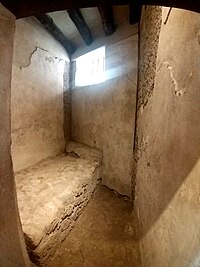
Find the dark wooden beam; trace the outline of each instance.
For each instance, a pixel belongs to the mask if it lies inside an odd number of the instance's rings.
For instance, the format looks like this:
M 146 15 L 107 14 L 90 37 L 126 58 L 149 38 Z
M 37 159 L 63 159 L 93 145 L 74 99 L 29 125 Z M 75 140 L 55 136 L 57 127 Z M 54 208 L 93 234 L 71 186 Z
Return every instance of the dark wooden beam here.
M 101 18 L 104 31 L 104 32 L 106 36 L 110 35 L 115 32 L 116 28 L 116 26 L 114 20 L 112 6 L 99 6 L 98 8 Z
M 139 0 L 134 0 L 129 6 L 129 23 L 132 25 L 139 22 L 140 21 L 142 8 L 141 1 Z
M 45 14 L 38 14 L 34 16 L 40 21 L 40 22 L 52 35 L 66 50 L 69 56 L 69 57 L 74 53 L 76 49 L 74 45 L 70 43 L 69 39 L 68 41 L 67 39 L 63 33 L 56 25 L 53 20 L 49 15 Z
M 89 7 L 93 7 L 105 5 L 109 6 L 120 5 L 129 5 L 135 0 L 42 0 L 44 1 L 38 0 L 31 0 L 33 1 L 27 0 L 1 0 L 1 3 L 6 7 L 18 18 L 26 17 L 29 16 L 40 13 L 45 13 L 62 10 L 75 9 Z M 173 7 L 187 9 L 193 11 L 200 12 L 200 0 L 141 0 L 141 5 L 155 5 L 160 6 Z
M 74 23 L 78 30 L 80 34 L 84 40 L 87 45 L 89 45 L 93 42 L 93 38 L 90 30 L 86 23 L 84 18 L 80 10 L 78 9 L 72 9 L 67 11 L 69 15 L 69 16 Z

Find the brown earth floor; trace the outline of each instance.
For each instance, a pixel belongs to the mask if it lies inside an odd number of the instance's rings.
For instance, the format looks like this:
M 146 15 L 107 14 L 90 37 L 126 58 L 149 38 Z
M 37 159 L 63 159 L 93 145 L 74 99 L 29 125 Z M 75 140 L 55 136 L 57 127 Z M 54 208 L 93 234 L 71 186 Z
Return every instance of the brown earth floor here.
M 93 198 L 84 210 L 82 214 L 78 219 L 74 228 L 58 250 L 53 259 L 49 262 L 48 267 L 141 267 L 139 249 L 134 226 L 131 203 L 125 198 L 117 195 L 105 187 L 101 186 L 94 194 Z

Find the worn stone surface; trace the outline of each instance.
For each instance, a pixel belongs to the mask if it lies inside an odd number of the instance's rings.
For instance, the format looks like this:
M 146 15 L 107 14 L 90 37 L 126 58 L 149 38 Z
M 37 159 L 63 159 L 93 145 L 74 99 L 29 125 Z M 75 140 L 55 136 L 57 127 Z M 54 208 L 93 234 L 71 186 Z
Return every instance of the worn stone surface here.
M 77 218 L 89 200 L 101 176 L 101 163 L 95 160 L 87 160 L 79 158 L 75 158 L 64 154 L 53 158 L 47 159 L 27 169 L 21 171 L 15 174 L 18 200 L 21 219 L 24 233 L 30 256 L 34 261 L 45 265 L 46 263 L 56 250 L 58 246 L 73 227 Z
M 122 41 L 106 47 L 106 56 L 105 60 L 107 80 L 100 84 L 85 87 L 73 88 L 72 93 L 72 139 L 77 142 L 84 143 L 93 147 L 100 148 L 103 152 L 103 183 L 121 194 L 131 196 L 131 186 L 132 168 L 134 125 L 135 115 L 135 107 L 137 76 L 137 53 L 138 39 L 136 35 Z
M 0 4 L 0 77 L 0 267 L 22 267 L 29 266 L 29 263 L 26 251 L 20 223 L 17 205 L 15 187 L 11 156 L 11 130 L 10 126 L 11 120 L 10 104 L 11 84 L 12 57 L 13 53 L 13 48 L 15 24 L 15 17 Z
M 30 166 L 50 156 L 54 156 L 64 150 L 65 142 L 63 127 L 64 122 L 63 115 L 63 89 L 64 85 L 63 80 L 64 69 L 66 74 L 69 63 L 67 62 L 68 58 L 65 51 L 39 23 L 36 19 L 32 18 L 22 19 L 17 21 L 16 28 L 14 51 L 11 95 L 12 113 L 12 154 L 14 166 L 14 170 L 17 171 Z M 68 125 L 68 132 L 70 130 Z
M 200 95 L 200 77 L 199 73 L 200 63 L 199 29 L 200 23 L 200 15 L 192 12 L 173 9 L 166 24 L 164 25 L 169 9 L 163 8 L 162 17 L 162 24 L 157 54 L 156 73 L 156 78 L 152 95 L 149 99 L 145 109 L 139 109 L 137 134 L 138 142 L 137 152 L 136 199 L 135 203 L 140 227 L 140 245 L 143 263 L 143 267 L 196 267 L 200 266 L 199 248 L 200 244 L 199 237 L 200 228 L 199 224 L 200 218 L 200 200 L 199 196 L 200 188 L 199 180 L 200 170 L 199 160 L 200 156 L 200 107 L 199 103 Z M 147 34 L 141 31 L 141 39 Z M 151 47 L 151 42 L 145 45 Z
M 67 143 L 66 150 L 67 153 L 76 153 L 74 154 L 81 158 L 91 160 L 102 163 L 103 155 L 101 150 L 94 148 L 92 148 L 84 144 L 78 143 L 71 141 Z
M 68 236 L 56 253 L 54 258 L 49 262 L 48 267 L 55 267 L 59 266 L 66 267 L 70 266 L 77 267 L 141 267 L 139 247 L 132 215 L 132 204 L 125 198 L 115 194 L 110 190 L 104 187 L 100 187 L 95 192 L 93 197 L 77 221 L 75 227 Z

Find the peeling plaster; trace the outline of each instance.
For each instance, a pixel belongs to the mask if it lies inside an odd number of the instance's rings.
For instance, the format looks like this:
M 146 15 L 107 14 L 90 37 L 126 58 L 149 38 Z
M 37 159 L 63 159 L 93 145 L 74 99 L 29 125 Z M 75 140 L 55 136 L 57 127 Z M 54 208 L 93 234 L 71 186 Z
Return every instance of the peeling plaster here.
M 28 60 L 28 64 L 24 65 L 22 65 L 18 66 L 20 70 L 21 69 L 27 68 L 31 65 L 32 61 L 32 58 L 35 53 L 39 50 L 44 51 L 48 53 L 52 56 L 50 57 L 56 60 L 60 60 L 58 61 L 65 60 L 58 57 L 56 57 L 50 54 L 50 53 L 49 51 L 41 47 L 37 46 L 35 48 L 31 53 Z M 50 64 L 51 63 L 53 62 L 52 59 L 48 58 L 47 56 L 45 59 L 47 62 L 48 60 Z
M 179 85 L 176 79 L 173 71 L 173 67 L 171 66 L 170 66 L 169 62 L 165 61 L 164 63 L 167 67 L 167 68 L 169 71 L 172 82 L 174 85 L 174 89 L 176 97 L 177 96 L 183 96 L 181 95 L 185 94 L 185 91 L 181 89 L 179 89 Z
M 189 80 L 193 75 L 193 74 L 192 70 L 186 77 L 186 81 L 183 89 L 180 89 L 180 86 L 175 76 L 174 71 L 174 67 L 170 65 L 171 64 L 167 61 L 164 61 L 164 63 L 169 71 L 172 82 L 174 85 L 174 89 L 176 97 L 177 96 L 181 96 L 185 94 L 185 90 L 187 89 Z
M 189 11 L 174 9 L 173 14 L 168 21 L 167 25 L 162 25 L 159 38 L 159 46 L 155 47 L 157 56 L 156 67 L 156 79 L 151 98 L 142 115 L 138 111 L 137 122 L 135 161 L 137 160 L 135 209 L 138 216 L 140 246 L 143 266 L 182 267 L 199 267 L 199 220 L 200 216 L 199 209 L 199 198 L 200 186 L 198 181 L 200 170 L 200 163 L 199 159 L 200 151 L 199 141 L 200 109 L 199 103 L 200 93 L 199 89 L 200 79 L 198 68 L 199 64 L 199 46 L 196 33 L 199 29 L 200 21 L 199 15 Z M 145 47 L 153 47 L 154 41 L 146 38 L 147 31 L 143 24 L 148 24 L 149 14 L 143 12 L 141 23 L 140 37 L 146 45 Z M 142 50 L 142 57 L 154 62 L 154 57 L 149 57 L 148 51 Z M 140 70 L 140 78 L 144 81 L 149 73 Z M 143 83 L 138 86 L 145 86 L 139 89 L 148 92 L 149 83 Z M 166 18 L 167 8 L 163 8 L 163 18 Z M 151 7 L 146 8 L 152 13 Z M 153 68 L 153 64 L 148 65 Z
M 25 19 L 16 24 L 15 46 L 13 58 L 11 93 L 11 101 L 12 121 L 11 125 L 12 133 L 12 154 L 14 170 L 15 172 L 28 167 L 48 157 L 56 155 L 64 150 L 65 144 L 63 126 L 64 122 L 63 105 L 63 92 L 65 89 L 63 78 L 65 66 L 69 64 L 65 59 L 64 54 L 62 59 L 62 49 L 59 44 L 54 44 L 54 39 L 49 35 L 45 35 L 42 29 L 36 27 L 33 21 L 27 24 L 27 20 Z M 29 25 L 33 26 L 34 32 L 30 31 Z M 66 71 L 69 69 L 66 66 Z

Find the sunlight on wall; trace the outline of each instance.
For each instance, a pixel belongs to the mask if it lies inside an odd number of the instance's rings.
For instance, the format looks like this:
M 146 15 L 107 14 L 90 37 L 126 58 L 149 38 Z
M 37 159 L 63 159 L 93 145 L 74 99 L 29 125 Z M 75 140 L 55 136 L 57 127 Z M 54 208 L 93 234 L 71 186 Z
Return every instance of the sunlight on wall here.
M 155 255 L 155 251 L 159 251 L 166 263 L 165 267 L 169 266 L 178 267 L 200 267 L 200 250 L 199 237 L 200 197 L 200 186 L 199 182 L 200 170 L 200 161 L 199 159 L 193 168 L 179 187 L 162 212 L 156 220 L 141 239 L 141 247 L 145 244 L 153 244 L 154 250 L 145 256 L 152 260 L 151 255 Z M 138 210 L 138 217 L 140 214 Z
M 104 82 L 106 80 L 105 67 L 105 46 L 104 46 L 100 48 L 99 48 L 80 57 L 75 60 L 76 64 L 75 81 L 75 85 L 76 87 L 96 84 Z

